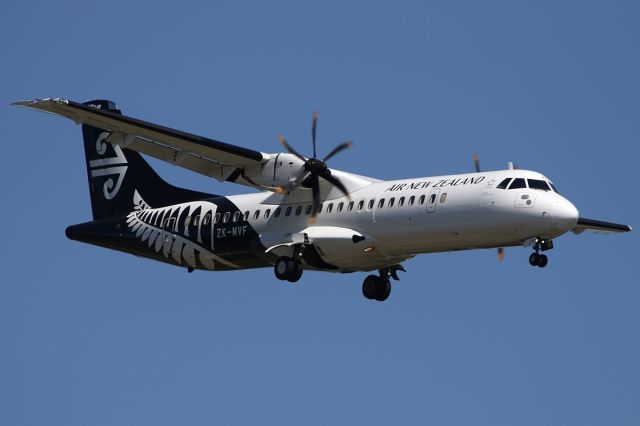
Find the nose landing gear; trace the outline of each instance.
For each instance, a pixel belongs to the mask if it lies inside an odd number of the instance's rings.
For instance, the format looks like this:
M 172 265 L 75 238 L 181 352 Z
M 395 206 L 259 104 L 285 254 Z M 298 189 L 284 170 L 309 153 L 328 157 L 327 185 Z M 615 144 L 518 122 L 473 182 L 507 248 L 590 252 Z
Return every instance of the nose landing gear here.
M 548 257 L 544 254 L 538 253 L 541 251 L 545 251 L 549 250 L 553 248 L 553 240 L 545 240 L 538 238 L 536 238 L 533 248 L 536 251 L 529 256 L 529 262 L 531 266 L 536 266 L 542 268 L 546 267 L 548 263 Z
M 374 299 L 378 301 L 385 301 L 389 296 L 391 292 L 391 287 L 390 279 L 399 280 L 397 273 L 397 271 L 401 271 L 405 272 L 405 268 L 401 265 L 396 265 L 385 268 L 379 270 L 379 276 L 374 275 L 370 275 L 366 277 L 363 283 L 362 290 L 363 294 L 366 298 L 371 300 Z

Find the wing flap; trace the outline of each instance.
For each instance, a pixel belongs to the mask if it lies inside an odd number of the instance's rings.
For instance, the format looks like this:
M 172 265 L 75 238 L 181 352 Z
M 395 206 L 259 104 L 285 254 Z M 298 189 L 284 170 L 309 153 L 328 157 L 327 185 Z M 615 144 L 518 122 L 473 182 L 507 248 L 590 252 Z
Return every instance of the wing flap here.
M 579 218 L 577 223 L 571 231 L 576 234 L 580 234 L 585 231 L 597 233 L 610 233 L 627 232 L 631 231 L 631 227 L 627 225 L 607 222 L 596 220 L 584 218 Z
M 166 161 L 176 152 L 183 153 L 182 157 L 199 157 L 212 163 L 217 163 L 221 166 L 246 167 L 260 164 L 269 159 L 267 154 L 163 126 L 63 99 L 39 99 L 31 101 L 20 101 L 13 104 L 59 115 L 69 118 L 79 124 L 86 124 L 110 131 L 120 133 L 125 138 L 135 136 L 135 145 L 126 144 L 126 147 Z M 192 159 L 182 166 L 188 168 L 187 164 L 192 163 L 197 168 L 192 170 L 211 176 L 220 174 L 218 170 L 211 172 L 206 172 L 206 163 Z M 162 149 L 154 144 L 164 146 Z

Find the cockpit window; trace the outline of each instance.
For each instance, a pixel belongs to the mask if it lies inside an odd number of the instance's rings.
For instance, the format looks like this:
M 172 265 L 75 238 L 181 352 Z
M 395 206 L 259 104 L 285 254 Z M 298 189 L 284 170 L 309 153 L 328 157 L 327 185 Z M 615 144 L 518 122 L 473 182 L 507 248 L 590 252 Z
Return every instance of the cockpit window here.
M 553 183 L 549 182 L 549 184 L 553 190 L 555 192 L 559 194 L 559 192 Z
M 534 189 L 540 190 L 549 191 L 551 190 L 547 182 L 542 180 L 528 179 L 528 182 L 529 188 Z
M 509 185 L 509 190 L 513 189 L 526 188 L 526 186 L 525 179 L 521 178 L 515 178 L 512 182 L 510 186 Z
M 501 189 L 506 189 L 508 185 L 512 178 L 505 178 L 499 185 L 498 184 L 496 188 Z

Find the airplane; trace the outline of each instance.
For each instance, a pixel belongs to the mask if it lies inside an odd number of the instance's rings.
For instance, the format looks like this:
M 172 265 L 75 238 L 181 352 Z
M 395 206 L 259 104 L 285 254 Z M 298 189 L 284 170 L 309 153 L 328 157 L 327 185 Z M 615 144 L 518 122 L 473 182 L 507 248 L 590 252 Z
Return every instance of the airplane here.
M 44 98 L 11 104 L 67 117 L 82 127 L 93 220 L 66 228 L 67 238 L 182 267 L 191 272 L 195 270 L 221 271 L 273 267 L 277 279 L 297 283 L 305 269 L 341 273 L 378 271 L 364 278 L 362 293 L 368 300 L 385 301 L 391 293 L 391 279 L 398 280 L 398 271 L 406 271 L 402 263 L 422 253 L 497 248 L 500 261 L 504 255 L 504 247 L 531 246 L 530 266 L 544 268 L 548 262 L 547 251 L 553 248 L 554 239 L 570 231 L 577 234 L 587 231 L 603 233 L 629 232 L 631 226 L 583 218 L 573 204 L 559 193 L 553 182 L 539 172 L 516 169 L 482 172 L 476 156 L 474 173 L 384 181 L 328 168 L 327 161 L 353 144 L 346 140 L 320 159 L 316 150 L 318 115 L 314 113 L 312 123 L 313 156 L 300 155 L 281 134 L 278 139 L 287 152 L 265 153 L 184 132 L 123 115 L 116 103 L 101 99 L 80 103 L 60 98 Z M 141 153 L 224 182 L 231 182 L 259 190 L 250 194 L 222 196 L 176 187 L 164 181 L 149 165 Z

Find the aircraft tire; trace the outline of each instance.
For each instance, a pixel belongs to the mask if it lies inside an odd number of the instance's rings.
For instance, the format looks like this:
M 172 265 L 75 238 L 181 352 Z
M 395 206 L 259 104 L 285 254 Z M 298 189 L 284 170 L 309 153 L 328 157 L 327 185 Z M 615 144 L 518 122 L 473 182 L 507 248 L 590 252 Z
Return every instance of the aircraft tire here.
M 364 297 L 371 300 L 375 298 L 377 294 L 378 290 L 378 285 L 379 277 L 375 275 L 370 275 L 365 278 L 362 286 L 362 290 Z
M 286 280 L 292 275 L 293 265 L 293 260 L 285 256 L 281 256 L 276 262 L 274 266 L 274 272 L 276 277 L 280 280 Z
M 304 270 L 302 263 L 293 261 L 294 260 L 290 260 L 287 262 L 287 266 L 288 270 L 290 268 L 291 272 L 288 277 L 287 280 L 292 283 L 296 282 L 302 277 Z
M 548 258 L 546 255 L 542 254 L 541 254 L 538 259 L 537 267 L 544 268 L 548 263 Z
M 529 258 L 529 262 L 531 266 L 538 266 L 538 264 L 540 256 L 538 253 L 532 253 Z
M 379 280 L 377 288 L 377 290 L 375 298 L 377 301 L 382 301 L 380 302 L 387 300 L 391 292 L 391 287 L 392 287 L 390 282 L 388 279 L 378 278 Z

